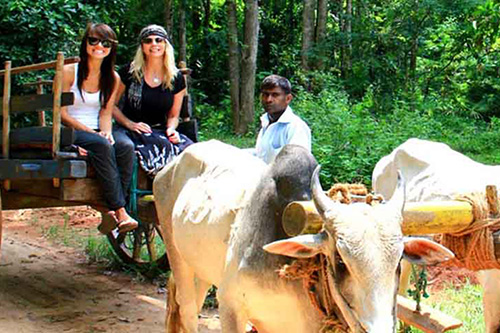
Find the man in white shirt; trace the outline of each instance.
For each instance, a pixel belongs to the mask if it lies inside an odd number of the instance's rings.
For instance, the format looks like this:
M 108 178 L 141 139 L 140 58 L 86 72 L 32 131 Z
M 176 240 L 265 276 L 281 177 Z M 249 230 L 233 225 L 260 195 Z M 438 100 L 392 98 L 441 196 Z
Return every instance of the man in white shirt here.
M 271 163 L 283 147 L 287 144 L 295 144 L 303 146 L 310 152 L 311 150 L 311 132 L 307 124 L 300 118 L 294 114 L 289 104 L 293 97 L 291 93 L 291 85 L 288 79 L 277 75 L 270 75 L 264 79 L 261 85 L 261 102 L 266 112 L 260 118 L 262 127 L 258 135 L 255 150 L 252 152 L 267 163 Z

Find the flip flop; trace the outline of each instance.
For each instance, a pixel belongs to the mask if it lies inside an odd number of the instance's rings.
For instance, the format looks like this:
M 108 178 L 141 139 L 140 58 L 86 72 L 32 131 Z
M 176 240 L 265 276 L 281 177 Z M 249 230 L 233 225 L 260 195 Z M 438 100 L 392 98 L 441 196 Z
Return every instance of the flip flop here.
M 120 234 L 121 233 L 125 233 L 133 230 L 137 228 L 138 226 L 138 222 L 135 220 L 131 218 L 129 218 L 129 219 L 118 222 L 117 225 Z

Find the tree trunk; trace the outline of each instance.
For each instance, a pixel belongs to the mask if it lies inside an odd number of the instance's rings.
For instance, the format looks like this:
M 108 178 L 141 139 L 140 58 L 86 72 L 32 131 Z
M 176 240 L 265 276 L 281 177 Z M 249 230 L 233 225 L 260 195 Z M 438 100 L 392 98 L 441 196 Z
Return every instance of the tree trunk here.
M 418 18 L 419 4 L 419 0 L 415 0 L 414 2 L 414 6 L 415 18 L 414 27 L 415 31 L 413 31 L 412 36 L 412 42 L 410 52 L 410 78 L 412 81 L 415 77 L 416 70 L 417 64 L 418 40 L 419 31 L 417 30 L 420 28 L 418 22 L 417 24 Z
M 172 37 L 172 29 L 173 25 L 172 10 L 172 0 L 165 0 L 165 13 L 164 11 L 165 17 L 165 27 L 170 37 L 171 39 Z
M 255 88 L 255 83 L 256 65 L 259 33 L 258 4 L 258 0 L 245 0 L 245 29 L 244 44 L 242 52 L 242 58 L 241 65 L 242 69 L 241 80 L 241 111 L 243 116 L 239 124 L 238 133 L 246 133 L 248 130 L 248 126 L 253 122 L 254 112 Z
M 415 16 L 414 25 L 414 30 L 412 36 L 412 41 L 410 53 L 410 80 L 409 84 L 411 88 L 412 96 L 415 92 L 415 89 L 417 84 L 416 79 L 417 56 L 418 48 L 418 38 L 419 34 L 420 24 L 418 24 L 419 0 L 414 0 L 414 18 Z M 413 113 L 416 107 L 414 98 L 413 97 L 410 106 Z
M 237 13 L 235 0 L 226 0 L 228 19 L 228 35 L 229 57 L 229 73 L 230 87 L 231 107 L 233 123 L 233 129 L 236 134 L 239 130 L 240 118 L 240 98 L 239 94 L 240 76 L 240 64 L 238 42 Z
M 211 12 L 211 0 L 205 0 L 204 3 L 205 14 L 204 21 L 204 25 L 207 29 L 209 27 Z
M 301 63 L 304 70 L 310 70 L 310 54 L 313 43 L 314 37 L 314 27 L 315 17 L 314 10 L 315 0 L 303 0 L 303 18 L 302 48 Z
M 318 0 L 318 12 L 317 16 L 316 39 L 316 45 L 320 46 L 319 58 L 317 64 L 317 69 L 324 69 L 324 62 L 325 54 L 323 44 L 325 41 L 326 33 L 327 11 L 327 0 Z
M 343 16 L 342 30 L 344 37 L 344 42 L 342 48 L 342 75 L 344 78 L 348 78 L 351 71 L 352 65 L 351 61 L 352 47 L 352 0 L 346 0 L 345 9 Z
M 186 9 L 187 5 L 186 0 L 181 0 L 179 3 L 179 46 L 178 50 L 179 54 L 177 61 L 179 62 L 182 61 L 186 63 L 187 65 L 186 54 Z

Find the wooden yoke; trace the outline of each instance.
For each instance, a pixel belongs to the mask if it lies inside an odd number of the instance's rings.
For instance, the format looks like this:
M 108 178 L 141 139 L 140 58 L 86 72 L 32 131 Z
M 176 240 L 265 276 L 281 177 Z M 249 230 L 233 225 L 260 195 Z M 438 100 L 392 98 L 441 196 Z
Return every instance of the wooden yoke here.
M 474 220 L 471 203 L 463 201 L 437 201 L 435 202 L 416 202 L 406 203 L 403 215 L 402 231 L 404 235 L 415 235 L 445 233 L 457 233 L 467 228 Z M 284 230 L 288 236 L 294 236 L 305 233 L 318 233 L 322 226 L 321 218 L 312 201 L 296 201 L 290 203 L 284 210 L 282 218 L 282 223 Z

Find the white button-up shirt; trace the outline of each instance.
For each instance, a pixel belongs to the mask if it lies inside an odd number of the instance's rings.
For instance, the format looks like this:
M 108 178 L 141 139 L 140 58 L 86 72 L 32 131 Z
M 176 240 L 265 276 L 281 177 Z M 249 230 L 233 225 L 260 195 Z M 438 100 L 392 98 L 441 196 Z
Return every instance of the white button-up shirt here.
M 283 147 L 287 144 L 296 144 L 304 147 L 311 153 L 311 132 L 309 127 L 303 120 L 293 113 L 292 109 L 288 106 L 285 111 L 276 122 L 269 124 L 269 118 L 267 112 L 260 117 L 262 127 L 257 138 L 255 150 L 255 155 L 263 160 L 267 163 L 271 163 Z

